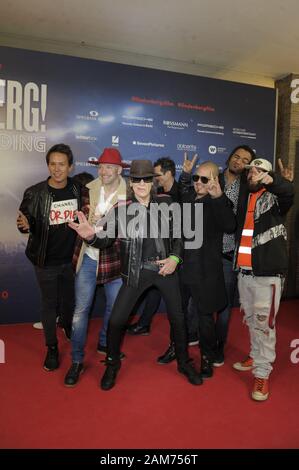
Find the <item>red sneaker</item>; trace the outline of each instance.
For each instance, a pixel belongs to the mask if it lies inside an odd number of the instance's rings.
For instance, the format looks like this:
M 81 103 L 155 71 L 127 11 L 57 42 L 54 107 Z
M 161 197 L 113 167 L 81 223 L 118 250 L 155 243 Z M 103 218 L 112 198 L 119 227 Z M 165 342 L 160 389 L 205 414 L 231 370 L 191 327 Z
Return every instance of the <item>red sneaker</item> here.
M 240 362 L 237 362 L 233 364 L 233 368 L 239 371 L 247 371 L 252 369 L 253 367 L 253 360 L 249 355 L 246 359 Z
M 269 393 L 269 380 L 256 377 L 255 380 L 253 389 L 252 394 L 252 398 L 257 401 L 263 401 L 268 399 Z

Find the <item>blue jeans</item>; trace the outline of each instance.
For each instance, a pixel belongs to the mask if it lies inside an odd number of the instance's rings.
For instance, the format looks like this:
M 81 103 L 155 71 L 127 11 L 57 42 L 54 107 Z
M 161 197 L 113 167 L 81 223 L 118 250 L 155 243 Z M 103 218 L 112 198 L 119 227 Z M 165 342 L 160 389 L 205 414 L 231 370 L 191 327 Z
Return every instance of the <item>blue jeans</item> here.
M 218 344 L 222 346 L 226 343 L 228 333 L 231 311 L 232 306 L 234 301 L 234 296 L 237 283 L 237 273 L 233 269 L 233 262 L 223 258 L 223 270 L 226 290 L 228 299 L 228 303 L 226 307 L 221 311 L 217 312 L 216 323 L 216 336 Z
M 72 362 L 83 362 L 84 356 L 84 349 L 86 341 L 89 313 L 93 300 L 97 284 L 97 277 L 96 273 L 97 267 L 97 262 L 86 255 L 84 255 L 81 267 L 76 276 L 75 283 L 75 308 L 72 326 L 72 335 L 71 339 L 72 345 Z M 99 335 L 99 342 L 102 346 L 106 346 L 106 337 L 108 324 L 114 302 L 122 283 L 122 279 L 118 278 L 108 283 L 104 284 L 106 299 L 106 307 L 104 312 L 103 323 Z

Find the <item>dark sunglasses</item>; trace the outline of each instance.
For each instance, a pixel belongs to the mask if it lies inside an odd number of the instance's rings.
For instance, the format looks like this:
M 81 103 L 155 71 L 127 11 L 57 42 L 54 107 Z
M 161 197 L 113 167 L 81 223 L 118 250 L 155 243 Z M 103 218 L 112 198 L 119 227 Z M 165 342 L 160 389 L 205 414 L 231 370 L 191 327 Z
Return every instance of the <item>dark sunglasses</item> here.
M 192 178 L 193 182 L 198 182 L 200 179 L 201 183 L 206 184 L 209 182 L 210 178 L 204 176 L 196 175 L 192 175 Z
M 149 176 L 145 177 L 131 177 L 132 184 L 133 183 L 140 183 L 142 179 L 144 182 L 145 183 L 149 183 L 153 182 L 153 176 Z

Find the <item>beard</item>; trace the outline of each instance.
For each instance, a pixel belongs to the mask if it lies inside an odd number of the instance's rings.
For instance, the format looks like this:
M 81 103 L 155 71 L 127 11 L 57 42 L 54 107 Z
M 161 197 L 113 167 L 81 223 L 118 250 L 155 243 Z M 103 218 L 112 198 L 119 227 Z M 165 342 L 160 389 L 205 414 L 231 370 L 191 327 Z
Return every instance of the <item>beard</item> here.
M 259 182 L 252 182 L 252 181 L 250 178 L 247 182 L 247 184 L 248 188 L 251 193 L 255 193 L 262 189 L 263 188 L 263 184 Z

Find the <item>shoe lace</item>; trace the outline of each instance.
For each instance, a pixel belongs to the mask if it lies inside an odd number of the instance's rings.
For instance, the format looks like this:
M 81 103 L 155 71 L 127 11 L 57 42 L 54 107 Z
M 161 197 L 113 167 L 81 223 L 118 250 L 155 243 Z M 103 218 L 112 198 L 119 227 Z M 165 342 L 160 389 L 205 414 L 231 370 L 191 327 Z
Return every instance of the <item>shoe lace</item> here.
M 264 387 L 264 379 L 260 378 L 256 378 L 256 390 L 260 392 L 262 392 Z

